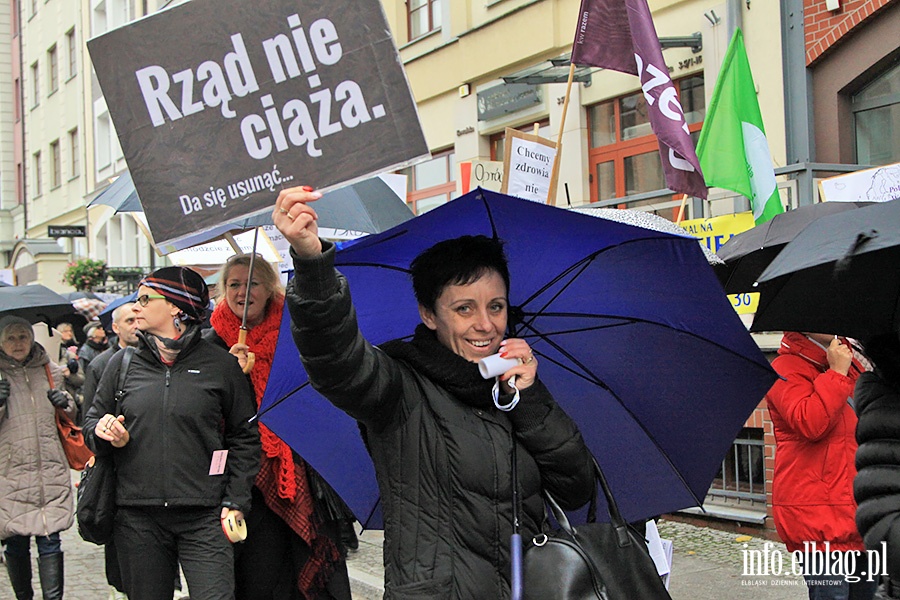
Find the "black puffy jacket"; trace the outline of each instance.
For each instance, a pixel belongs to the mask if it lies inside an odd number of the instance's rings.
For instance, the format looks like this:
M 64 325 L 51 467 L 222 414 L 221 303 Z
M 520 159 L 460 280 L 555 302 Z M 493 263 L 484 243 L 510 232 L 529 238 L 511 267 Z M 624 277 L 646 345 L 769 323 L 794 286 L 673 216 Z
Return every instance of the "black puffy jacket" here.
M 359 332 L 346 281 L 333 267 L 333 246 L 327 245 L 321 258 L 295 261 L 295 278 L 286 292 L 295 340 L 312 384 L 336 406 L 363 423 L 382 498 L 385 518 L 385 599 L 492 600 L 509 598 L 509 547 L 512 528 L 510 460 L 513 434 L 516 442 L 519 486 L 523 509 L 521 533 L 526 540 L 538 531 L 544 510 L 540 494 L 542 484 L 569 509 L 587 503 L 594 485 L 591 457 L 577 428 L 539 381 L 522 392 L 520 404 L 511 413 L 476 408 L 457 399 L 447 389 L 412 368 L 408 362 L 394 358 L 370 345 Z
M 854 495 L 858 504 L 857 515 L 857 525 L 868 549 L 880 549 L 882 540 L 888 542 L 888 563 L 892 578 L 900 579 L 900 487 L 900 388 L 888 384 L 877 371 L 862 374 L 857 382 L 855 394 L 856 408 L 858 413 L 857 438 L 859 446 L 856 457 L 857 475 L 854 484 Z
M 235 359 L 225 350 L 201 338 L 198 328 L 184 335 L 189 336 L 172 367 L 165 365 L 143 335 L 127 372 L 121 409 L 131 439 L 123 448 L 117 448 L 93 435 L 99 417 L 114 411 L 119 370 L 124 352 L 113 355 L 100 380 L 92 406 L 85 418 L 84 433 L 87 442 L 97 454 L 113 453 L 117 470 L 117 504 L 124 506 L 228 506 L 249 513 L 251 496 L 250 489 L 259 468 L 261 449 L 256 423 L 248 421 L 256 412 L 248 382 Z M 224 475 L 209 475 L 213 451 L 228 449 Z

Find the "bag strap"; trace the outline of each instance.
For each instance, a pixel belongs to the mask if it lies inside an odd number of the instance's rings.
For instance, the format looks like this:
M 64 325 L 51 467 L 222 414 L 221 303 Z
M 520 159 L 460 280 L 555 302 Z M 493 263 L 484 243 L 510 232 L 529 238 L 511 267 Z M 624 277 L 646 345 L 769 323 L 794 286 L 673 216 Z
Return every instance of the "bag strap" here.
M 44 363 L 44 368 L 47 378 L 50 390 L 55 388 L 54 381 L 52 375 L 49 365 L 49 363 Z
M 599 464 L 592 455 L 592 461 L 595 472 L 595 477 L 604 493 L 611 522 L 615 530 L 619 547 L 624 547 L 629 545 L 633 542 L 628 534 L 628 524 L 622 517 L 617 504 L 612 494 L 607 481 Z M 542 490 L 543 495 L 555 518 L 563 530 L 574 536 L 574 529 L 570 524 L 564 512 L 552 496 L 547 490 Z M 596 486 L 591 499 L 588 511 L 588 522 L 595 522 L 596 516 L 597 495 Z
M 129 366 L 136 349 L 132 346 L 126 346 L 123 351 L 124 352 L 122 361 L 120 365 L 117 382 L 117 390 L 115 394 L 115 399 L 116 401 L 114 414 L 118 415 L 120 412 L 122 399 L 124 398 L 125 393 L 124 388 Z

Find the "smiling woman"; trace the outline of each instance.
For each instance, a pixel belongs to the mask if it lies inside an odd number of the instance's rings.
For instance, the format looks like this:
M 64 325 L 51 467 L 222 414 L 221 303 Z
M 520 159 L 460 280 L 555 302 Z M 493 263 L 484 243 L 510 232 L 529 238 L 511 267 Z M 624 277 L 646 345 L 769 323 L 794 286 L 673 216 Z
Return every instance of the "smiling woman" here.
M 260 473 L 252 489 L 252 506 L 247 525 L 250 533 L 246 541 L 235 547 L 236 599 L 247 600 L 295 597 L 298 590 L 304 597 L 329 598 L 339 600 L 350 600 L 349 580 L 340 540 L 340 527 L 345 524 L 345 517 L 341 512 L 342 501 L 335 499 L 333 508 L 319 500 L 337 495 L 311 471 L 307 471 L 306 463 L 265 426 L 259 425 L 262 448 Z M 212 327 L 203 334 L 207 340 L 229 350 L 248 374 L 258 404 L 262 398 L 270 373 L 283 312 L 284 294 L 277 271 L 261 256 L 254 257 L 252 278 L 249 282 L 251 255 L 232 256 L 220 271 L 219 300 L 210 320 Z M 273 593 L 275 589 L 294 590 L 293 594 L 282 596 Z M 245 344 L 239 340 L 242 329 L 246 334 Z M 248 356 L 251 352 L 255 360 L 248 364 Z M 282 560 L 273 560 L 272 556 L 280 556 Z

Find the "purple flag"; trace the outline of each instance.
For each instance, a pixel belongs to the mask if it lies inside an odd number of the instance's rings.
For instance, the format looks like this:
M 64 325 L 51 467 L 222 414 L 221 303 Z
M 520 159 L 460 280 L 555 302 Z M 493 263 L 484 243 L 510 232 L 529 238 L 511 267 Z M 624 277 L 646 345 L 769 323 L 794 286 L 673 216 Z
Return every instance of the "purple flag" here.
M 582 0 L 571 60 L 574 64 L 598 67 L 638 75 L 648 107 L 651 126 L 658 138 L 667 187 L 675 191 L 706 199 L 708 192 L 677 94 L 664 60 L 649 8 L 646 0 Z

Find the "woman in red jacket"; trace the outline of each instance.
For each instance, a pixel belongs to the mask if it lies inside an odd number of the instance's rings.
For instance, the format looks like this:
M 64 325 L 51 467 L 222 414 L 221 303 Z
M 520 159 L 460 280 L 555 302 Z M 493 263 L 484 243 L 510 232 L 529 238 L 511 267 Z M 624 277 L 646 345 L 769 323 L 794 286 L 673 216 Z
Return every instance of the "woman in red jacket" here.
M 766 397 L 776 440 L 775 468 L 773 482 L 773 509 L 776 529 L 790 552 L 799 551 L 812 558 L 803 568 L 810 599 L 869 600 L 873 598 L 877 583 L 862 576 L 858 582 L 848 582 L 845 573 L 822 574 L 821 552 L 855 552 L 857 571 L 866 569 L 863 541 L 857 530 L 855 519 L 856 506 L 852 487 L 856 472 L 854 461 L 857 448 L 855 433 L 857 418 L 851 403 L 855 382 L 863 369 L 854 358 L 849 344 L 833 335 L 786 332 L 772 367 L 784 378 L 775 383 Z M 827 562 L 834 563 L 833 553 Z

